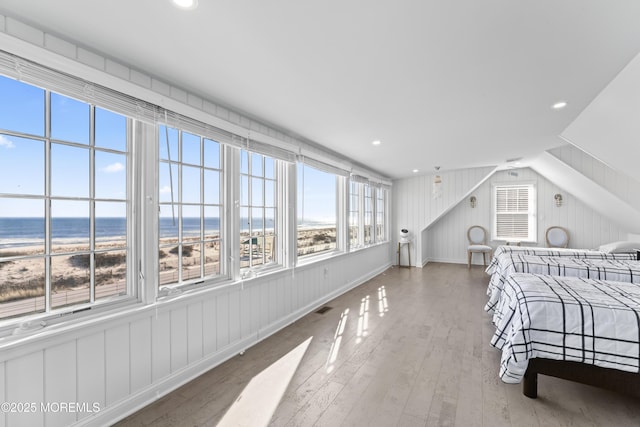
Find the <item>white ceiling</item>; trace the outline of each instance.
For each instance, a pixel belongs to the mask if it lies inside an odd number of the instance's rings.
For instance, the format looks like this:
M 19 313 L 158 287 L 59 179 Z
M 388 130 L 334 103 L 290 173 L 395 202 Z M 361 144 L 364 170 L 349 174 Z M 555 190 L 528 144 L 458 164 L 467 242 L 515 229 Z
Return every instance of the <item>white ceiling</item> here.
M 198 8 L 189 12 L 176 9 L 168 0 L 120 0 L 98 1 L 76 0 L 0 0 L 0 12 L 91 49 L 175 85 L 231 107 L 337 151 L 392 178 L 411 176 L 413 168 L 432 174 L 435 165 L 448 169 L 501 164 L 506 159 L 532 155 L 563 143 L 557 136 L 640 50 L 640 2 L 636 0 L 552 0 L 523 1 L 505 0 L 325 0 L 317 2 L 294 0 L 201 0 Z M 568 100 L 568 107 L 557 112 L 549 107 L 558 100 Z M 382 145 L 373 148 L 371 141 L 381 139 Z

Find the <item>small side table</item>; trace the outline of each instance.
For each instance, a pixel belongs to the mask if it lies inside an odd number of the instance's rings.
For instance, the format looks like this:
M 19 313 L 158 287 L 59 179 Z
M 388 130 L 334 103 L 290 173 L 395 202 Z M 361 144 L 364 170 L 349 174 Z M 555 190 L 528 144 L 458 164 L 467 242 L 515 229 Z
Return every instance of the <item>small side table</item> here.
M 410 250 L 410 243 L 409 241 L 403 242 L 399 241 L 398 244 L 397 255 L 398 253 L 398 267 L 409 268 L 411 267 Z M 402 265 L 401 262 L 401 250 L 402 246 L 406 246 L 407 250 L 408 260 L 408 265 Z

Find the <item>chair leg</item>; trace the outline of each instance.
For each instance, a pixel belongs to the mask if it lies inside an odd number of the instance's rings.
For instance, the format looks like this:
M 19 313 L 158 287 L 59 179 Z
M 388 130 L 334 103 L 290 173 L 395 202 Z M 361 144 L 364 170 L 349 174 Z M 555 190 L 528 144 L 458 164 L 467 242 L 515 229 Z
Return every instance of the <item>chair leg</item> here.
M 487 253 L 485 252 L 483 252 L 483 264 L 486 269 L 487 264 L 486 257 Z
M 472 252 L 470 251 L 468 251 L 468 269 L 470 269 L 472 256 Z

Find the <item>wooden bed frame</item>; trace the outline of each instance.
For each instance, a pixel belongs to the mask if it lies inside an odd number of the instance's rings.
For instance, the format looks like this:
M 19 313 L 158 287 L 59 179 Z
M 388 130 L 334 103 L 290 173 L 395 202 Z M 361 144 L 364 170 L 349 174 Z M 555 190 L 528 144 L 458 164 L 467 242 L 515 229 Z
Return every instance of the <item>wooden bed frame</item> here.
M 528 397 L 533 398 L 537 398 L 537 375 L 541 374 L 595 386 L 638 397 L 640 397 L 640 374 L 605 368 L 593 365 L 577 362 L 537 358 L 529 359 L 529 364 L 523 380 L 523 394 Z

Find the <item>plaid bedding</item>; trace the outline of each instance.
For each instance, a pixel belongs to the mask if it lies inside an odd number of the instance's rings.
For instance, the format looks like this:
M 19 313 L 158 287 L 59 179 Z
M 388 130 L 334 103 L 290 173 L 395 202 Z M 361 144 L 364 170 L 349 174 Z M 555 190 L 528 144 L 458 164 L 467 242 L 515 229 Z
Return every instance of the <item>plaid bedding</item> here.
M 526 265 L 522 265 L 522 256 L 534 256 L 552 258 L 595 260 L 613 260 L 628 261 L 637 259 L 637 253 L 609 253 L 597 251 L 574 249 L 542 248 L 530 247 L 499 246 L 496 250 L 490 264 L 485 271 L 491 275 L 487 291 L 489 299 L 484 309 L 488 312 L 494 311 L 496 305 L 499 300 L 504 281 L 508 275 L 514 272 L 525 272 L 545 274 L 566 275 L 573 275 L 571 271 L 561 270 L 557 270 L 553 272 L 547 271 L 544 266 L 539 269 L 525 270 Z M 609 278 L 609 280 L 621 280 L 619 279 Z
M 506 280 L 502 298 L 507 301 L 505 314 L 497 326 L 491 344 L 502 351 L 500 376 L 505 383 L 519 383 L 527 368 L 529 359 L 536 357 L 579 362 L 631 372 L 638 372 L 640 355 L 640 286 L 628 283 L 569 277 L 565 277 L 520 273 L 515 273 Z

